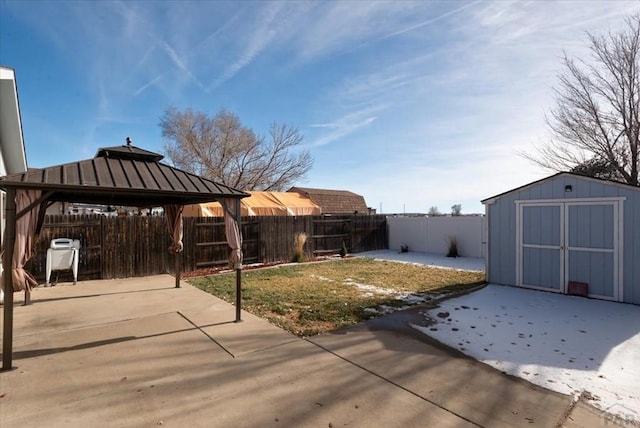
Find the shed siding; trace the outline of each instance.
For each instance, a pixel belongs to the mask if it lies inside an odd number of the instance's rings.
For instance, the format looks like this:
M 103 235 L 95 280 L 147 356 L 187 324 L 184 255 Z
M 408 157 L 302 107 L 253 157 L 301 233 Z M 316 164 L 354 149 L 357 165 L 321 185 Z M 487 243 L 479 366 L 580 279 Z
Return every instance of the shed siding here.
M 523 242 L 528 244 L 547 245 L 560 245 L 560 237 L 561 229 L 558 206 L 534 206 L 527 209 L 523 214 Z
M 490 281 L 496 282 L 502 284 L 515 284 L 516 280 L 515 271 L 515 263 L 516 243 L 515 236 L 516 232 L 515 227 L 515 204 L 506 202 L 489 206 L 489 238 L 488 242 L 489 262 L 489 266 L 487 270 L 491 276 Z M 500 234 L 491 234 L 495 230 L 501 230 Z
M 622 238 L 623 242 L 622 249 L 623 271 L 621 280 L 623 284 L 623 302 L 640 304 L 640 190 L 626 185 L 592 179 L 571 174 L 558 174 L 540 181 L 498 196 L 487 206 L 488 222 L 488 232 L 487 249 L 488 254 L 487 279 L 491 282 L 508 285 L 516 285 L 516 228 L 517 216 L 516 201 L 606 198 L 625 198 L 622 204 L 623 229 Z M 603 229 L 595 225 L 608 224 L 602 220 L 614 215 L 611 206 L 573 206 L 568 210 L 571 245 L 610 248 L 613 244 L 613 231 L 609 224 Z M 576 252 L 570 255 L 569 274 L 571 278 L 578 278 L 589 273 L 591 278 L 590 293 L 606 296 L 612 295 L 611 284 L 607 284 L 606 278 L 611 277 L 614 267 L 612 254 Z M 538 234 L 547 226 L 555 231 L 559 226 L 551 220 L 538 219 L 524 235 L 524 239 L 547 239 Z M 534 271 L 523 266 L 523 275 L 537 282 L 543 282 L 548 275 L 555 275 L 555 272 Z M 527 250 L 523 255 L 534 261 L 536 257 L 544 257 L 541 252 Z M 573 186 L 571 192 L 564 191 L 567 185 Z
M 613 277 L 614 269 L 613 254 L 582 252 L 576 252 L 569 255 L 569 276 L 572 281 L 585 282 L 589 283 L 589 293 L 600 296 L 613 297 L 614 293 L 613 284 L 609 279 Z
M 569 240 L 568 245 L 574 247 L 592 247 L 614 249 L 613 208 L 610 204 L 601 206 L 571 206 L 568 212 L 569 218 Z
M 624 252 L 623 256 L 624 262 L 624 301 L 637 304 L 640 304 L 640 196 L 639 192 L 634 192 L 630 189 L 626 189 L 621 195 L 627 197 L 624 207 L 624 217 L 625 221 L 624 228 Z
M 557 262 L 559 255 L 557 250 L 546 250 L 534 248 L 525 248 L 523 251 L 523 270 L 522 274 L 524 283 L 533 286 L 558 290 L 560 289 L 560 274 L 559 265 Z
M 533 286 L 560 290 L 560 263 L 559 265 L 561 239 L 560 206 L 555 205 L 551 206 L 528 206 L 523 212 L 522 237 L 523 244 L 548 246 L 556 246 L 556 249 L 542 248 L 523 248 L 523 268 L 522 277 L 523 283 Z

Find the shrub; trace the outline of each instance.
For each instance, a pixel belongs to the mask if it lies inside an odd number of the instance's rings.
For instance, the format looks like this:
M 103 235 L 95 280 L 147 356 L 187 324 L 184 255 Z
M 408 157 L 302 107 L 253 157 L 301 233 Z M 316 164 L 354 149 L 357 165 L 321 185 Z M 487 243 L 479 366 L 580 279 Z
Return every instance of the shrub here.
M 294 242 L 294 249 L 293 254 L 292 261 L 297 263 L 301 263 L 305 261 L 305 256 L 304 247 L 305 243 L 306 245 L 307 237 L 306 233 L 302 232 L 295 235 Z
M 449 257 L 459 257 L 459 255 L 457 247 L 457 239 L 454 237 L 449 237 L 449 245 L 448 252 L 446 256 Z
M 346 257 L 346 256 L 348 253 L 347 247 L 345 241 L 343 240 L 342 242 L 342 246 L 339 253 L 341 257 Z

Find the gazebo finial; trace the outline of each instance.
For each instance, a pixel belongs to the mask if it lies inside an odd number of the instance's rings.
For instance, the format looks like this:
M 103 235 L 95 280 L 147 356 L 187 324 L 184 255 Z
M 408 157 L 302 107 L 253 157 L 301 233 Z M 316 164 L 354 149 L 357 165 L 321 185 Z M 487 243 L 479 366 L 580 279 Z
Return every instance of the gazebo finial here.
M 127 136 L 126 139 L 126 144 L 127 146 L 131 146 L 131 137 Z

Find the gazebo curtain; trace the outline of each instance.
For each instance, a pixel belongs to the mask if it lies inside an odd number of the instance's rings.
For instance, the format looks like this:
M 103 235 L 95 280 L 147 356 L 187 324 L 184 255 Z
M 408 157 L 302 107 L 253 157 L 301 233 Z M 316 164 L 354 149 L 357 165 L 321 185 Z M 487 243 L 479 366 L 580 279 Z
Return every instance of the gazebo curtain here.
M 25 265 L 34 254 L 34 243 L 43 223 L 45 211 L 44 204 L 37 204 L 16 220 L 16 231 L 14 251 L 11 270 L 13 277 L 13 291 L 30 290 L 38 284 L 31 274 L 24 269 Z M 237 200 L 232 198 L 226 198 L 221 201 L 225 209 L 225 234 L 231 250 L 229 261 L 237 268 L 242 266 L 242 238 L 237 219 Z M 172 253 L 179 253 L 183 251 L 183 220 L 182 215 L 183 205 L 164 205 L 168 231 L 172 239 L 172 243 L 168 250 Z M 17 189 L 16 194 L 16 213 L 20 213 L 39 199 L 43 193 L 39 190 Z
M 240 205 L 238 199 L 230 198 L 224 198 L 220 200 L 220 202 L 224 208 L 225 229 L 225 233 L 228 244 L 231 248 L 231 251 L 229 257 L 230 264 L 237 269 L 241 268 L 243 256 L 241 246 L 242 248 L 242 237 L 239 225 L 237 219 L 239 214 L 238 210 Z
M 44 204 L 37 204 L 20 217 L 16 219 L 15 240 L 11 271 L 13 278 L 13 291 L 17 292 L 26 290 L 30 291 L 33 287 L 37 286 L 37 282 L 30 273 L 25 270 L 24 266 L 34 254 L 34 245 L 43 223 L 46 210 Z M 42 195 L 41 190 L 35 190 L 17 189 L 15 198 L 17 214 L 21 213 L 24 209 L 35 203 Z M 2 283 L 4 287 L 4 281 Z
M 183 236 L 183 218 L 182 214 L 184 206 L 182 205 L 165 205 L 164 208 L 168 231 L 172 239 L 172 243 L 169 248 L 169 253 L 176 254 L 183 251 L 183 244 L 182 240 Z

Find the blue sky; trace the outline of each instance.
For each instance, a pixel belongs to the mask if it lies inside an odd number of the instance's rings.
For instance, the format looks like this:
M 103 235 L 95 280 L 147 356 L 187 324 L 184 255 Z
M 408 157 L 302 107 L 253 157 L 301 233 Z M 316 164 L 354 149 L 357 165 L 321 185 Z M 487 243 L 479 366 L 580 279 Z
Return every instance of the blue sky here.
M 468 1 L 343 1 L 339 2 L 109 1 L 5 1 L 0 1 L 0 64 L 16 70 L 28 166 L 43 167 L 93 157 L 99 147 L 123 144 L 128 135 L 138 147 L 162 153 L 163 145 L 158 119 L 169 106 L 214 114 L 223 108 L 237 113 L 244 124 L 264 134 L 272 122 L 297 126 L 316 162 L 303 186 L 350 190 L 363 195 L 368 205 L 384 212 L 426 212 L 432 205 L 447 213 L 453 204 L 461 203 L 463 213 L 484 212 L 480 200 L 550 174 L 518 155 L 548 137 L 544 117 L 552 106 L 554 86 L 564 50 L 571 56 L 586 56 L 586 31 L 597 33 L 623 27 L 625 17 L 640 10 L 638 1 L 502 1 L 490 2 Z

